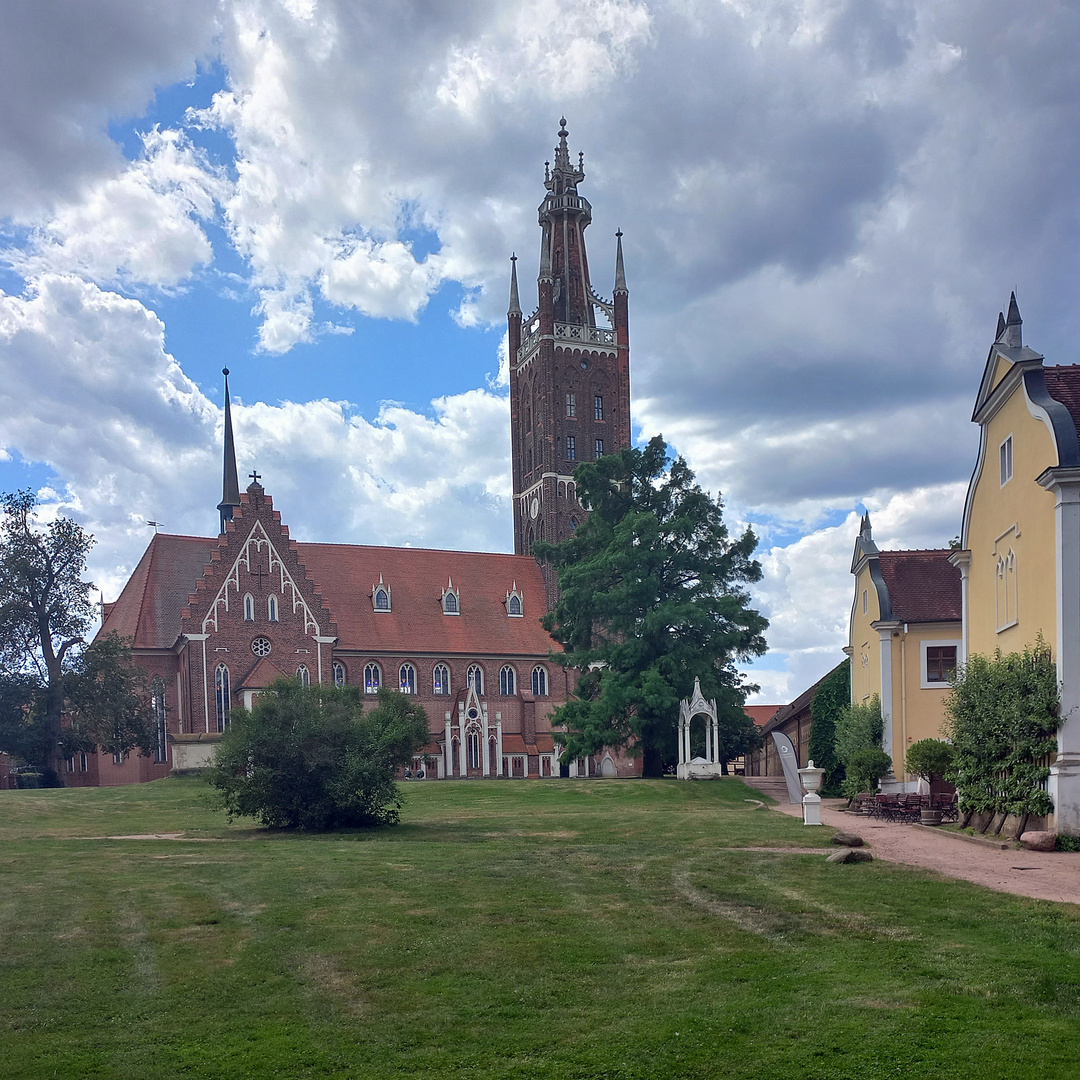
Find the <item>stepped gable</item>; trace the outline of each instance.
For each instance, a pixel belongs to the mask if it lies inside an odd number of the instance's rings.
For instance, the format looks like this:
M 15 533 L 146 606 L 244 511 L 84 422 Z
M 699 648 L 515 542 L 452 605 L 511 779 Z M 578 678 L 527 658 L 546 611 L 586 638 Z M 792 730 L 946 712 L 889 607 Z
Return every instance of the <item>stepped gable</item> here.
M 1080 365 L 1064 365 L 1055 367 L 1044 367 L 1043 372 L 1046 387 L 1051 396 L 1067 408 L 1078 431 L 1080 431 Z
M 949 562 L 952 549 L 928 550 L 880 551 L 880 567 L 888 592 L 893 618 L 898 621 L 919 623 L 962 620 L 961 571 Z
M 320 584 L 338 627 L 337 650 L 378 650 L 403 654 L 479 654 L 542 656 L 560 648 L 538 622 L 546 612 L 546 593 L 541 569 L 531 556 L 438 550 L 313 543 L 299 543 L 299 556 L 313 579 Z M 376 611 L 372 600 L 373 588 L 381 579 L 390 591 L 390 611 Z M 451 580 L 459 598 L 460 615 L 443 614 L 442 595 Z M 512 617 L 507 614 L 506 597 L 515 586 L 522 597 L 523 617 Z
M 114 632 L 138 649 L 169 649 L 175 644 L 181 631 L 181 614 L 194 582 L 201 576 L 216 542 L 208 538 L 163 534 L 155 534 L 118 599 L 107 607 L 107 613 L 98 636 L 103 637 Z
M 270 542 L 301 599 L 305 602 L 318 624 L 318 634 L 323 637 L 337 637 L 337 626 L 316 585 L 298 554 L 298 545 L 289 539 L 288 527 L 281 524 L 281 514 L 273 509 L 272 499 L 255 479 L 240 497 L 240 504 L 210 553 L 210 557 L 195 585 L 182 612 L 182 631 L 186 634 L 202 633 L 204 621 L 212 614 L 212 610 L 228 574 L 244 555 L 249 543 Z

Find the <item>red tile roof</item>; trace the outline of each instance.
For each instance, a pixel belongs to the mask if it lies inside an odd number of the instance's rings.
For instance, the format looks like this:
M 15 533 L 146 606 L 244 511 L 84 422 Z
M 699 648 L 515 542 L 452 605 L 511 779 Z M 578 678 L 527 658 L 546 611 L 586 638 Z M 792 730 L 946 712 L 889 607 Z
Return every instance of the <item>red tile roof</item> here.
M 103 636 L 115 631 L 121 638 L 132 639 L 135 648 L 157 649 L 173 647 L 180 632 L 181 612 L 195 583 L 202 575 L 218 540 L 207 538 L 157 534 L 152 539 L 142 558 L 115 603 L 107 606 L 107 613 L 101 632 Z
M 760 727 L 768 723 L 782 706 L 778 705 L 751 705 L 743 707 L 744 712 L 753 720 L 754 724 Z
M 406 548 L 298 543 L 297 553 L 339 626 L 338 649 L 406 653 L 545 656 L 556 645 L 537 621 L 546 611 L 544 582 L 537 562 L 530 556 Z M 218 543 L 216 539 L 156 534 L 115 604 L 108 611 L 102 631 L 134 639 L 135 648 L 171 648 L 180 632 L 181 612 Z M 391 592 L 391 611 L 375 613 L 370 593 L 381 577 Z M 442 592 L 451 578 L 460 600 L 460 615 L 443 615 Z M 508 617 L 504 601 L 514 582 L 523 598 L 524 618 Z
M 893 618 L 905 622 L 917 622 L 960 621 L 962 617 L 961 602 L 961 578 L 959 569 L 949 563 L 950 550 L 880 551 L 880 564 L 882 575 L 888 589 Z
M 1044 368 L 1044 379 L 1048 391 L 1052 397 L 1066 406 L 1070 413 L 1079 432 L 1080 430 L 1080 365 L 1064 365 Z

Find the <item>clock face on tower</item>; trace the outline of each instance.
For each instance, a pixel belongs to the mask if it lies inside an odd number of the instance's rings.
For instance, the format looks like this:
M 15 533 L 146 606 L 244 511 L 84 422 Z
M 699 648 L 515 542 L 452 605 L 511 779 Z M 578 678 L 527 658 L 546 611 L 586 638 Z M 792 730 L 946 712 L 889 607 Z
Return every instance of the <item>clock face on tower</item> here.
M 538 516 L 539 508 L 539 502 L 538 498 L 534 496 L 531 502 L 529 510 L 530 510 L 530 516 L 533 520 Z

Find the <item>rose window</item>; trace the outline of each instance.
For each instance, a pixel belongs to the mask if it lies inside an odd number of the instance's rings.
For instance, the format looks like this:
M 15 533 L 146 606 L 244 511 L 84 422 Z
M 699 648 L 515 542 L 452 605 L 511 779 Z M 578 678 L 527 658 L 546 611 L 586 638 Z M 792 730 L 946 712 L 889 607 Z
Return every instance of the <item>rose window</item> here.
M 271 643 L 269 639 L 265 637 L 257 637 L 252 642 L 251 648 L 254 654 L 259 657 L 264 657 L 269 655 L 271 651 Z

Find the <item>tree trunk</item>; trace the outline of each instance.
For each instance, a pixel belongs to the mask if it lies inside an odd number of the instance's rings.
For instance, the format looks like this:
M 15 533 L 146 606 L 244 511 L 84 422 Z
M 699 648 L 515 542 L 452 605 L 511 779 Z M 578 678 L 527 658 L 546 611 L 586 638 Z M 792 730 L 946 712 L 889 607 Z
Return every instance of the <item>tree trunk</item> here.
M 645 742 L 642 752 L 642 777 L 663 777 L 663 761 L 661 752 L 659 748 Z

